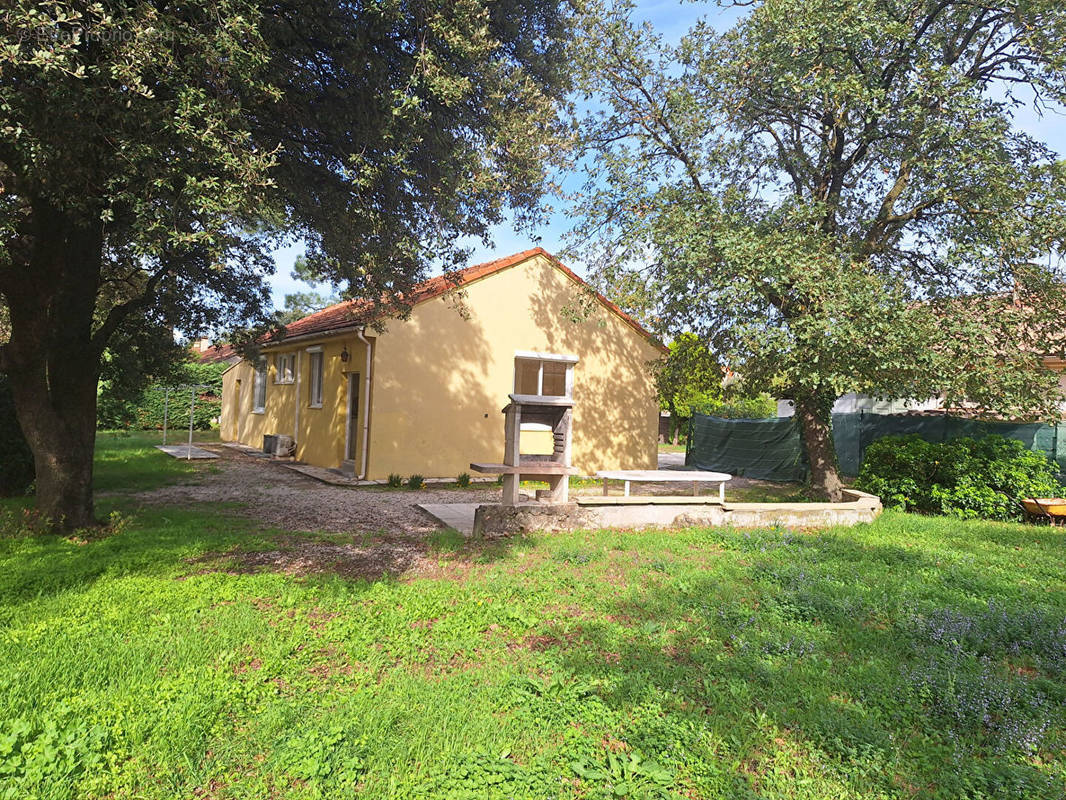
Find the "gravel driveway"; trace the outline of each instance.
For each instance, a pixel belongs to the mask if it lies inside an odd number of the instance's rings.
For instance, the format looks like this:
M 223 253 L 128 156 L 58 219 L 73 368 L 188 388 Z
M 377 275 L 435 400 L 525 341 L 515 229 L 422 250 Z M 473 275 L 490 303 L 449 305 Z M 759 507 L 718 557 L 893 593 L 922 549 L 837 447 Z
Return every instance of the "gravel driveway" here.
M 137 493 L 131 496 L 147 504 L 242 503 L 240 515 L 273 527 L 294 531 L 397 535 L 420 539 L 441 526 L 416 507 L 416 503 L 499 502 L 501 494 L 499 487 L 460 490 L 428 489 L 418 490 L 333 486 L 290 470 L 280 463 L 250 457 L 226 447 L 207 445 L 219 458 L 198 471 L 190 482 Z
M 124 495 L 145 504 L 187 506 L 200 503 L 223 503 L 240 505 L 230 513 L 280 531 L 342 534 L 325 539 L 279 533 L 276 550 L 209 553 L 194 563 L 195 570 L 238 572 L 268 570 L 294 574 L 335 573 L 351 578 L 376 578 L 386 574 L 409 576 L 436 571 L 437 559 L 430 556 L 425 537 L 442 527 L 415 504 L 460 503 L 499 503 L 501 488 L 437 489 L 416 490 L 334 486 L 286 468 L 282 463 L 252 457 L 221 445 L 200 445 L 220 456 L 217 460 L 200 463 L 200 467 L 185 483 Z M 642 484 L 642 494 L 678 494 L 677 484 Z M 572 487 L 572 494 L 600 494 L 599 485 Z

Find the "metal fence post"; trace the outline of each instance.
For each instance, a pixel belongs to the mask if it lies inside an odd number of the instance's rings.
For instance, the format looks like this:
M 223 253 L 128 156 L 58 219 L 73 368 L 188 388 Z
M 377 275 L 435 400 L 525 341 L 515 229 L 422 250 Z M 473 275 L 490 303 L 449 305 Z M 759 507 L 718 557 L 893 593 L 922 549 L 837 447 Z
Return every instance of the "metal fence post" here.
M 191 393 L 190 413 L 189 432 L 187 451 L 187 460 L 191 460 L 191 452 L 193 436 L 193 426 L 195 402 L 197 387 L 193 385 Z

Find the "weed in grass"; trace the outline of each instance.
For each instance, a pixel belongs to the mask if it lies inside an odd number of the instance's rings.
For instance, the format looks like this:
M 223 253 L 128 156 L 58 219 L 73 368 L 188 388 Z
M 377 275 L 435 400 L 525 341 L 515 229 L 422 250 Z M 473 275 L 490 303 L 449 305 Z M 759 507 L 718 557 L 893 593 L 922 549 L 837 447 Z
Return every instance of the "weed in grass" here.
M 586 565 L 599 557 L 598 553 L 582 549 L 564 548 L 558 550 L 553 554 L 553 558 L 559 562 L 577 565 Z
M 459 531 L 452 528 L 447 528 L 434 531 L 427 536 L 426 541 L 431 550 L 439 552 L 455 552 L 461 549 L 466 541 L 465 536 Z

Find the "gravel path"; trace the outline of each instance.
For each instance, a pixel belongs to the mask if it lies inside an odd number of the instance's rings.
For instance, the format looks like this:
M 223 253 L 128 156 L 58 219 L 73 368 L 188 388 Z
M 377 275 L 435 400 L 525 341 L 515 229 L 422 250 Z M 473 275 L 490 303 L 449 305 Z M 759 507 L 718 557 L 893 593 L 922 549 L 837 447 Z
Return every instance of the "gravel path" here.
M 491 488 L 411 490 L 333 486 L 286 468 L 283 464 L 246 455 L 221 445 L 201 445 L 220 457 L 216 460 L 201 463 L 188 482 L 125 495 L 146 504 L 187 506 L 199 503 L 240 504 L 230 513 L 284 532 L 312 532 L 351 535 L 331 537 L 330 541 L 285 533 L 277 535 L 277 549 L 265 551 L 236 551 L 206 554 L 191 565 L 193 571 L 243 572 L 267 570 L 299 575 L 331 572 L 345 577 L 374 579 L 386 574 L 410 576 L 435 572 L 437 558 L 430 557 L 425 537 L 442 527 L 415 504 L 458 503 L 499 503 L 502 491 L 494 484 Z M 641 484 L 641 494 L 679 493 L 677 484 Z M 572 487 L 571 494 L 599 494 L 601 489 L 597 486 Z M 730 485 L 755 483 L 740 478 Z
M 353 488 L 333 486 L 295 472 L 280 464 L 246 456 L 225 447 L 206 446 L 221 457 L 197 472 L 194 481 L 130 495 L 147 504 L 182 504 L 205 502 L 242 503 L 240 515 L 283 530 L 403 536 L 418 539 L 441 527 L 417 507 L 416 503 L 483 503 L 500 502 L 500 489 L 494 486 L 490 489 L 475 488 L 463 490 L 427 489 L 417 491 L 362 487 Z

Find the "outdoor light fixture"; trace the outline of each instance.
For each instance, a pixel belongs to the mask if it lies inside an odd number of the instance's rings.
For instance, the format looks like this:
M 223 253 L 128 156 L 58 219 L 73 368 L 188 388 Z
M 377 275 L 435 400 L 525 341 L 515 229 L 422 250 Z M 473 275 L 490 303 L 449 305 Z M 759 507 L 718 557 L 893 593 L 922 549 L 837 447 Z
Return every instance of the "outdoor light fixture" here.
M 350 359 L 350 355 L 347 349 L 346 345 L 344 345 L 341 353 L 340 358 L 343 363 L 347 363 Z

